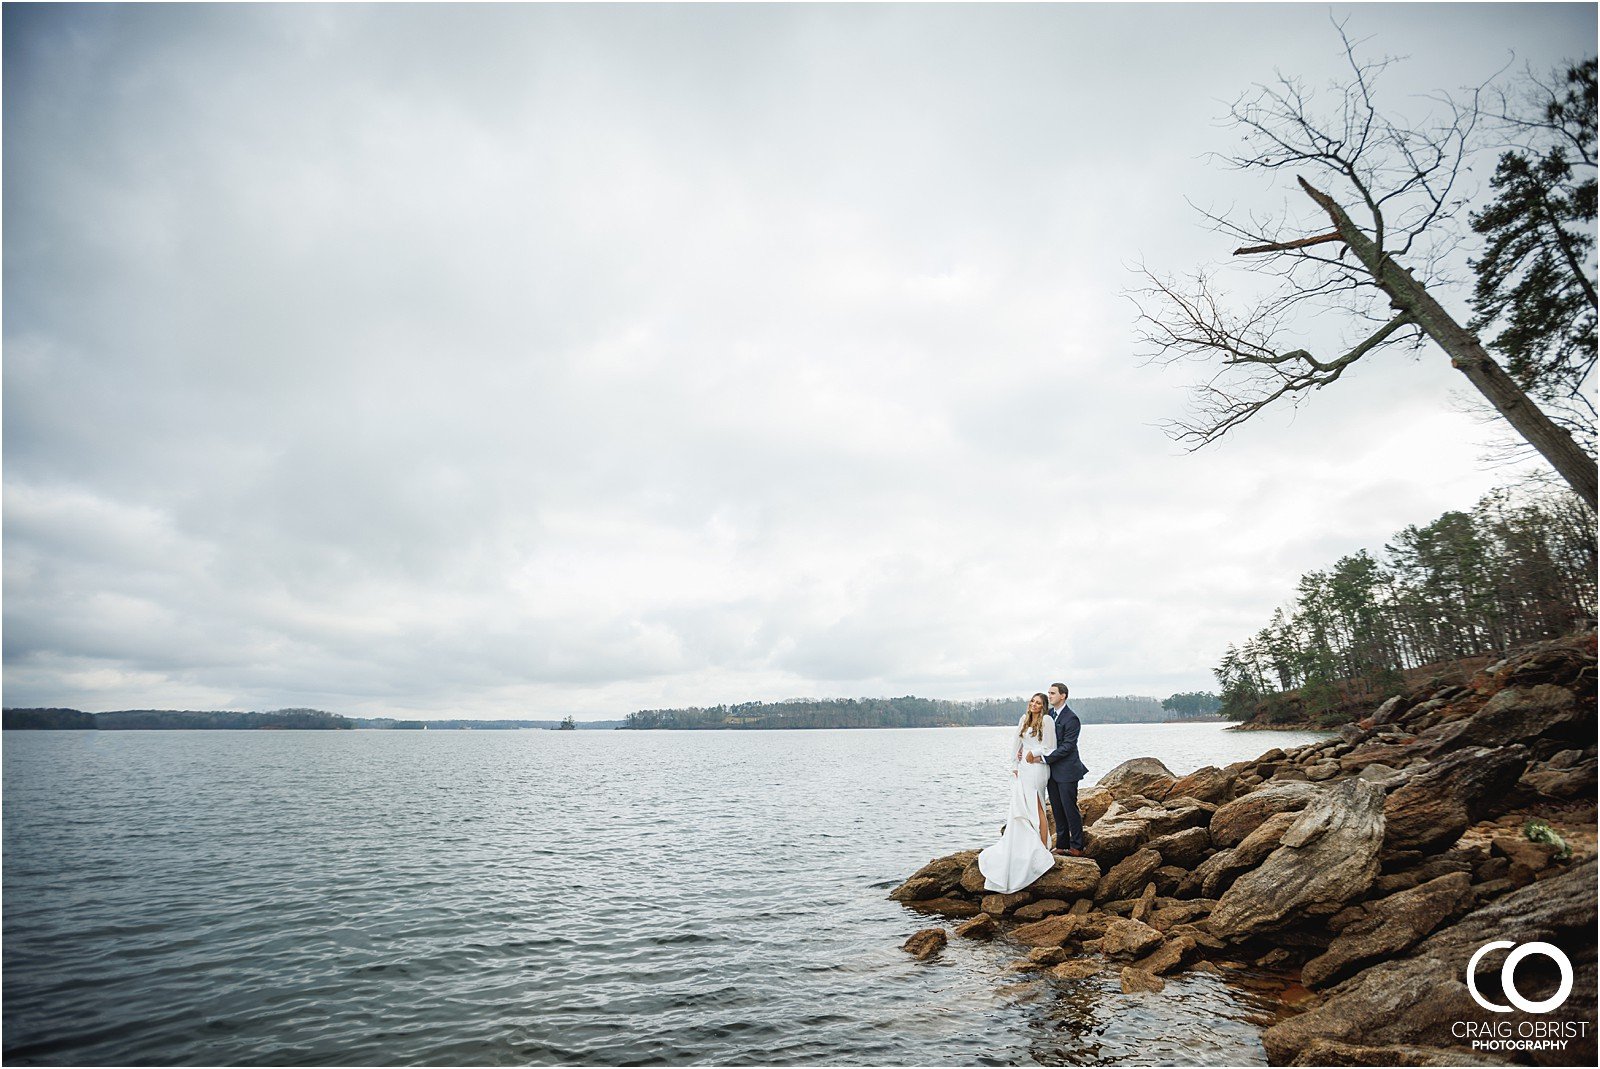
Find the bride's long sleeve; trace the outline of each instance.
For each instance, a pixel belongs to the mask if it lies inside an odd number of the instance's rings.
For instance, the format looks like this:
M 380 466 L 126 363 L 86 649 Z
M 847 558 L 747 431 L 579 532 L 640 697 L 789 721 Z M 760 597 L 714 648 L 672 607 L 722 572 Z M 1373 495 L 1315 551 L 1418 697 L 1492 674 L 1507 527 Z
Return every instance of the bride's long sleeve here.
M 1017 731 L 1010 739 L 1008 769 L 1014 773 L 1022 762 L 1023 746 L 1023 739 L 1021 731 L 1023 721 L 1019 720 Z

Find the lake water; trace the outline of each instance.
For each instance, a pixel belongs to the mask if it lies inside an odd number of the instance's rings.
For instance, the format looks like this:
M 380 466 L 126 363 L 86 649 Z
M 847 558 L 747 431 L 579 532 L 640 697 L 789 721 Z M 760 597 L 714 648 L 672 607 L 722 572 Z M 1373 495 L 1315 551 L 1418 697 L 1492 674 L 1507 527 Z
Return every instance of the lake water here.
M 1158 995 L 1123 996 L 1112 975 L 1075 984 L 1004 972 L 1017 947 L 955 940 L 939 958 L 919 964 L 898 948 L 910 932 L 937 922 L 888 901 L 884 894 L 930 858 L 991 842 L 1005 811 L 1007 727 L 951 729 L 763 732 L 189 732 L 5 732 L 3 747 L 3 1053 L 6 1064 L 868 1064 L 1265 1064 L 1258 1028 L 1274 1019 L 1275 1003 L 1240 979 L 1185 975 Z M 1214 725 L 1086 725 L 1081 744 L 1093 780 L 1128 757 L 1156 755 L 1178 774 L 1318 738 L 1307 733 L 1229 733 Z

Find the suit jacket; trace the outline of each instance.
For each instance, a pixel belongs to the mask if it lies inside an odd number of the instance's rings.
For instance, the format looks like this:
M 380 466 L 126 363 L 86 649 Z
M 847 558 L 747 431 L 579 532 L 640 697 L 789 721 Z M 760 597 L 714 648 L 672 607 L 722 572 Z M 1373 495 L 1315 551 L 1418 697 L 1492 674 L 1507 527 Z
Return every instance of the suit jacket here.
M 1049 764 L 1052 778 L 1061 781 L 1078 781 L 1088 774 L 1088 770 L 1081 760 L 1078 750 L 1078 741 L 1081 730 L 1081 722 L 1069 705 L 1063 704 L 1059 714 L 1053 716 L 1056 740 L 1056 748 L 1045 756 Z

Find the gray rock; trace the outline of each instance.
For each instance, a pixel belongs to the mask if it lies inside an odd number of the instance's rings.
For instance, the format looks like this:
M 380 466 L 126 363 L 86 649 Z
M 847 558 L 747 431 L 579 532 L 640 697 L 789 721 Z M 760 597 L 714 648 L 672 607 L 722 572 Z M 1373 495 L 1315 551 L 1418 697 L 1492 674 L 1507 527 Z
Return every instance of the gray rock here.
M 1236 846 L 1274 813 L 1301 810 L 1311 803 L 1318 795 L 1321 788 L 1315 784 L 1296 782 L 1283 782 L 1262 787 L 1219 807 L 1211 817 L 1209 827 L 1213 844 L 1220 848 Z
M 1563 1050 L 1528 1053 L 1537 1065 L 1592 1065 L 1596 1063 L 1596 867 L 1592 859 L 1563 873 L 1507 895 L 1427 937 L 1404 958 L 1373 965 L 1329 991 L 1322 1003 L 1265 1031 L 1262 1037 L 1271 1065 L 1292 1064 L 1317 1041 L 1380 1046 L 1417 1045 L 1472 1055 L 1470 1040 L 1452 1034 L 1461 1021 L 1491 1017 L 1469 995 L 1465 981 L 1465 965 L 1477 950 L 1492 940 L 1543 941 L 1557 946 L 1571 959 L 1575 985 L 1566 1001 L 1548 1016 L 1582 1024 L 1584 1036 L 1571 1039 Z M 1519 987 L 1527 997 L 1540 998 L 1548 995 L 1547 959 L 1528 958 L 1517 973 Z M 1490 954 L 1478 968 L 1482 987 L 1490 987 L 1504 954 Z
M 1529 687 L 1507 687 L 1492 697 L 1478 712 L 1463 720 L 1446 725 L 1446 730 L 1435 736 L 1434 752 L 1442 753 L 1467 745 L 1497 746 L 1543 738 L 1570 738 L 1591 741 L 1595 735 L 1594 710 L 1580 706 L 1572 692 L 1562 687 L 1543 684 Z
M 1470 908 L 1475 902 L 1470 880 L 1466 873 L 1452 873 L 1364 905 L 1365 918 L 1344 925 L 1325 953 L 1306 963 L 1302 970 L 1302 981 L 1306 987 L 1323 988 L 1375 960 L 1391 958 L 1419 942 L 1442 924 Z
M 1223 895 L 1209 919 L 1210 930 L 1219 937 L 1237 939 L 1278 928 L 1308 912 L 1330 914 L 1368 890 L 1379 871 L 1378 853 L 1384 841 L 1383 792 L 1378 787 L 1356 778 L 1323 790 L 1315 802 L 1306 807 L 1282 835 L 1281 844 L 1258 867 L 1241 875 Z
M 1220 851 L 1204 861 L 1194 872 L 1200 880 L 1200 893 L 1208 898 L 1215 898 L 1223 892 L 1240 873 L 1252 869 L 1279 847 L 1283 835 L 1299 816 L 1299 811 L 1286 811 L 1273 814 L 1233 849 Z
M 1456 751 L 1412 773 L 1404 783 L 1390 791 L 1384 806 L 1386 825 L 1385 849 L 1390 851 L 1410 849 L 1431 850 L 1452 844 L 1472 822 L 1492 814 L 1506 803 L 1507 794 L 1526 768 L 1528 753 L 1521 745 L 1512 745 L 1491 750 L 1473 747 Z

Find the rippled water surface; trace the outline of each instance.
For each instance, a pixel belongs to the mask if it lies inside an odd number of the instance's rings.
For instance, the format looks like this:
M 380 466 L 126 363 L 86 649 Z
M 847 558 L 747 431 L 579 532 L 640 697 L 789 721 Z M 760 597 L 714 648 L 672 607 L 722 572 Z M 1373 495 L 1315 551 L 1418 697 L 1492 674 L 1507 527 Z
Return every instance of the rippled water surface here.
M 4 738 L 4 1054 L 7 1064 L 1213 1064 L 1265 1064 L 1257 1033 L 1277 1009 L 1242 983 L 1201 974 L 1175 979 L 1161 995 L 1123 996 L 1110 977 L 1070 983 L 1006 973 L 1015 944 L 954 942 L 938 959 L 918 964 L 898 948 L 908 933 L 934 922 L 885 899 L 886 892 L 929 858 L 990 842 L 1005 811 L 1005 728 L 759 732 L 6 732 Z M 1297 733 L 1226 733 L 1217 725 L 1087 725 L 1082 738 L 1092 780 L 1128 756 L 1159 755 L 1178 774 L 1312 738 Z

